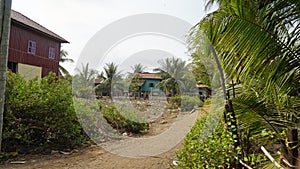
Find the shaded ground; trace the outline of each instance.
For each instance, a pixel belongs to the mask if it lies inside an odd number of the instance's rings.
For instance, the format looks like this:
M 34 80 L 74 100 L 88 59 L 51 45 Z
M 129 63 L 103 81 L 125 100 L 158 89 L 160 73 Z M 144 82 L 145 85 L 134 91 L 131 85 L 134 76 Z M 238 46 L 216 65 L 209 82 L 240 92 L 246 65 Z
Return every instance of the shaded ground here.
M 106 152 L 103 148 L 96 146 L 91 146 L 87 148 L 83 149 L 78 152 L 68 155 L 57 154 L 49 156 L 29 156 L 25 158 L 26 162 L 25 164 L 9 164 L 0 166 L 0 168 L 12 169 L 13 168 L 38 169 L 42 168 L 53 169 L 61 168 L 59 169 L 70 169 L 68 168 L 80 169 L 84 168 L 91 169 L 165 169 L 172 168 L 172 160 L 174 159 L 176 151 L 182 146 L 180 144 L 176 147 L 168 152 L 161 155 L 155 157 L 139 158 L 129 158 L 123 157 Z
M 7 161 L 5 165 L 0 165 L 0 168 L 6 168 L 10 169 L 15 168 L 23 168 L 27 169 L 36 168 L 36 169 L 41 168 L 58 169 L 56 168 L 67 169 L 71 168 L 80 169 L 82 168 L 97 169 L 160 169 L 177 168 L 173 164 L 173 162 L 176 158 L 176 153 L 182 146 L 181 142 L 170 150 L 164 153 L 158 155 L 142 158 L 131 158 L 119 156 L 106 151 L 102 147 L 94 145 L 83 148 L 78 150 L 74 150 L 70 152 L 66 153 L 62 152 L 53 152 L 52 155 L 29 155 L 24 157 L 20 157 L 14 160 L 14 162 L 22 163 L 25 162 L 24 164 L 11 164 L 11 161 Z M 150 128 L 147 134 L 141 135 L 136 135 L 133 137 L 144 138 L 154 136 L 163 132 L 167 130 L 177 118 L 178 112 L 172 111 L 166 111 L 164 114 L 151 123 Z M 202 111 L 208 108 L 201 109 L 195 113 L 188 113 L 186 116 L 193 114 L 199 118 Z M 157 144 L 167 144 L 164 142 L 158 142 Z

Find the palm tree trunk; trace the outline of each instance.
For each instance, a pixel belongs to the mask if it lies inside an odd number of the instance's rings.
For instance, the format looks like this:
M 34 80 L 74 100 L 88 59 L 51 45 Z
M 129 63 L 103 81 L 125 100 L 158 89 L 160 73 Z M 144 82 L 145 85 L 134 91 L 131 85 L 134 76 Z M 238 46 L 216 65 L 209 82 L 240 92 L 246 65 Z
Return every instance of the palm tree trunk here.
M 223 70 L 221 64 L 214 47 L 215 46 L 211 45 L 211 49 L 215 60 L 221 77 L 221 84 L 223 92 L 224 97 L 227 101 L 226 106 L 225 104 L 224 119 L 226 124 L 228 120 L 229 121 L 231 122 L 231 125 L 228 127 L 231 131 L 233 135 L 234 145 L 235 150 L 236 148 L 240 146 L 238 130 L 237 129 L 237 122 L 233 107 L 232 102 L 233 101 L 229 100 L 229 96 L 227 99 L 226 96 L 227 92 L 226 91 L 225 78 Z M 242 165 L 238 162 L 237 161 L 235 168 L 239 169 L 242 168 Z M 229 117 L 227 118 L 229 112 L 232 117 L 232 118 Z M 234 137 L 235 136 L 237 137 Z
M 213 54 L 213 56 L 217 65 L 218 70 L 220 74 L 221 81 L 221 85 L 223 92 L 224 98 L 226 101 L 227 95 L 225 83 L 225 79 L 223 69 L 219 59 L 216 52 L 214 47 L 212 43 L 210 46 L 210 48 Z M 226 124 L 227 122 L 227 115 L 225 111 L 224 112 L 224 120 Z
M 222 88 L 224 96 L 225 100 L 226 98 L 226 92 L 225 79 L 223 69 L 220 62 L 214 47 L 212 44 L 210 47 L 213 54 L 213 56 L 216 62 L 220 75 Z
M 6 78 L 6 74 L 8 55 L 9 38 L 10 28 L 10 16 L 11 4 L 11 0 L 0 0 L 0 20 L 1 24 L 0 31 L 0 137 L 2 137 L 3 118 L 4 106 L 5 92 Z M 2 138 L 0 138 L 0 153 L 1 151 L 1 144 Z

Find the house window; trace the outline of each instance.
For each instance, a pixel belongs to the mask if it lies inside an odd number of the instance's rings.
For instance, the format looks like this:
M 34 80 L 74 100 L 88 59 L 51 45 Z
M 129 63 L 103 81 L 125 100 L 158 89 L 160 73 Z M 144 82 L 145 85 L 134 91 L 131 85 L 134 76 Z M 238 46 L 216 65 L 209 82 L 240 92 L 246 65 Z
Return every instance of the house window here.
M 149 87 L 154 87 L 154 83 L 149 83 Z
M 49 47 L 49 59 L 55 59 L 55 48 L 51 47 Z
M 28 43 L 28 49 L 27 53 L 30 54 L 35 55 L 36 53 L 36 42 L 31 40 L 29 40 Z

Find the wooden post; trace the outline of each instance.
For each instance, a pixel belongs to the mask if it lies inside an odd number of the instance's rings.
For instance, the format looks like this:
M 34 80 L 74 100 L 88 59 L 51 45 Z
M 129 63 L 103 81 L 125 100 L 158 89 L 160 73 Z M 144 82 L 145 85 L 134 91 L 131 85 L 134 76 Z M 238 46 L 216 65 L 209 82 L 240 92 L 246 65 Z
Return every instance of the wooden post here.
M 0 3 L 0 23 L 1 21 L 0 28 L 0 137 L 2 137 L 3 118 L 4 106 L 5 94 L 6 78 L 6 74 L 8 55 L 9 40 L 10 28 L 10 22 L 11 4 L 11 0 L 1 0 Z M 0 138 L 0 152 L 1 150 L 1 142 L 2 138 Z
M 287 135 L 287 140 L 286 145 L 288 152 L 288 154 L 287 159 L 289 163 L 293 166 L 297 165 L 296 164 L 297 159 L 298 155 L 298 130 L 295 128 L 288 128 Z

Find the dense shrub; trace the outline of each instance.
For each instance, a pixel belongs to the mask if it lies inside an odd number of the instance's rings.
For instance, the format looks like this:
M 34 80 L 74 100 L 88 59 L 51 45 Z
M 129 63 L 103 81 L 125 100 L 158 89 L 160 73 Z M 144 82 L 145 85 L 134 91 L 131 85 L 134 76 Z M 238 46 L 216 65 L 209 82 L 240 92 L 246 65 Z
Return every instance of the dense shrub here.
M 201 169 L 203 168 L 207 169 L 212 168 L 234 168 L 237 156 L 242 153 L 240 147 L 235 150 L 233 145 L 234 141 L 231 133 L 227 131 L 225 126 L 223 123 L 219 123 L 215 130 L 212 130 L 210 126 L 212 122 L 217 123 L 219 122 L 212 120 L 215 118 L 211 118 L 206 115 L 199 120 L 187 135 L 184 141 L 184 148 L 179 151 L 177 155 L 179 161 L 179 165 L 183 168 L 197 168 Z M 261 168 L 262 162 L 265 161 L 266 157 L 262 155 L 258 154 L 250 154 L 248 157 L 243 159 L 243 161 L 255 168 Z M 203 128 L 205 130 L 203 133 Z
M 175 96 L 171 98 L 170 99 L 170 103 L 175 105 L 181 108 L 182 111 L 190 111 L 195 108 L 198 107 L 203 106 L 203 103 L 198 97 L 194 96 L 188 96 L 184 95 L 182 96 L 179 95 Z
M 77 98 L 73 98 L 74 103 L 74 107 L 76 111 L 78 119 L 87 137 L 90 137 L 94 142 L 98 143 L 104 140 L 105 140 L 105 135 L 103 125 L 99 124 L 104 124 L 102 115 L 99 108 L 100 104 L 98 106 L 97 102 L 85 99 Z
M 2 147 L 4 151 L 17 151 L 19 147 L 26 146 L 40 146 L 53 145 L 58 146 L 61 148 L 70 148 L 80 144 L 86 139 L 83 136 L 81 127 L 77 120 L 75 111 L 73 107 L 72 96 L 72 90 L 68 82 L 68 81 L 62 79 L 57 80 L 54 74 L 49 74 L 47 77 L 43 78 L 39 81 L 37 79 L 26 81 L 19 75 L 7 71 L 7 79 L 5 97 L 4 124 L 3 123 Z
M 202 119 L 198 121 L 187 136 L 184 142 L 184 148 L 179 152 L 178 157 L 180 161 L 180 166 L 186 168 L 232 168 L 231 164 L 234 159 L 233 145 L 233 141 L 230 136 L 226 131 L 223 125 L 219 125 L 216 130 L 212 137 L 207 138 L 206 140 L 200 139 L 200 134 L 205 125 L 206 116 L 202 118 Z
M 111 105 L 107 106 L 103 106 L 101 110 L 103 114 L 103 115 L 108 122 L 109 123 L 115 128 L 122 132 L 126 132 L 139 133 L 149 128 L 149 127 L 145 120 L 141 117 L 140 117 L 134 112 L 130 110 L 118 110 L 114 105 Z

